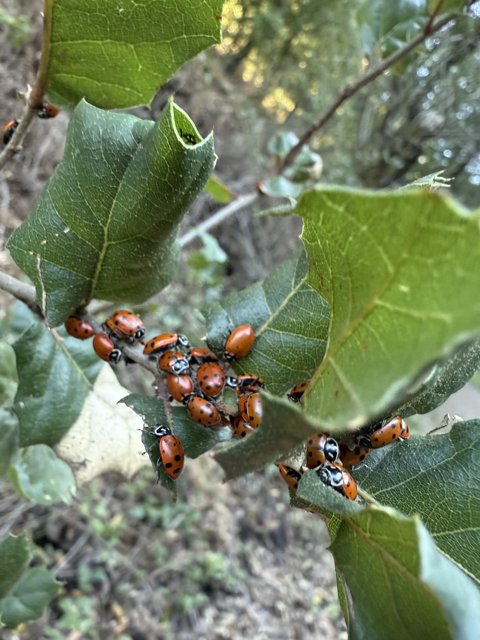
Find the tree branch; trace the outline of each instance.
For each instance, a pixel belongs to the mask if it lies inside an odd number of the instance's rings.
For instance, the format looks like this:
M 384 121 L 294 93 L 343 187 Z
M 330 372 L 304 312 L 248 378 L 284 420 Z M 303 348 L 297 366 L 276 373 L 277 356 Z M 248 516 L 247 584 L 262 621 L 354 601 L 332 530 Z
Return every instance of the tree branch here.
M 0 170 L 17 153 L 22 149 L 22 144 L 31 123 L 38 111 L 43 106 L 50 49 L 52 11 L 52 0 L 45 0 L 44 5 L 44 13 L 41 56 L 39 67 L 33 88 L 29 89 L 25 96 L 25 107 L 18 126 L 9 143 L 0 154 Z
M 43 319 L 43 315 L 39 307 L 35 301 L 35 288 L 31 285 L 23 282 L 7 274 L 0 272 L 0 289 L 5 291 L 26 304 L 32 311 Z
M 309 142 L 313 135 L 323 128 L 328 121 L 333 117 L 341 105 L 387 70 L 402 59 L 434 33 L 438 31 L 455 18 L 457 14 L 451 13 L 445 16 L 434 23 L 429 22 L 427 28 L 415 38 L 387 58 L 380 64 L 371 69 L 369 72 L 352 84 L 346 85 L 316 123 L 306 130 L 297 143 L 289 152 L 284 159 L 279 168 L 278 173 L 282 173 L 287 167 L 291 165 L 305 144 Z
M 187 245 L 197 237 L 199 233 L 207 231 L 219 224 L 229 217 L 252 204 L 260 197 L 258 193 L 250 193 L 238 198 L 219 210 L 210 217 L 201 223 L 196 227 L 187 232 L 182 236 L 179 239 L 180 246 L 183 247 Z

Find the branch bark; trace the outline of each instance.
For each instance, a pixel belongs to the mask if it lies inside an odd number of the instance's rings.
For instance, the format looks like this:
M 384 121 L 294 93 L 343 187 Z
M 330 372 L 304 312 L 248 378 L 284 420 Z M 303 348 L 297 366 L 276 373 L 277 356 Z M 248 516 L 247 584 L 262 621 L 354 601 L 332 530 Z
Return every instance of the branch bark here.
M 25 107 L 18 126 L 9 143 L 0 154 L 0 169 L 2 169 L 11 158 L 22 149 L 22 144 L 32 121 L 42 106 L 44 101 L 44 95 L 46 87 L 47 73 L 50 49 L 52 6 L 53 0 L 45 0 L 44 5 L 44 14 L 41 57 L 39 67 L 33 87 L 26 92 L 25 99 Z

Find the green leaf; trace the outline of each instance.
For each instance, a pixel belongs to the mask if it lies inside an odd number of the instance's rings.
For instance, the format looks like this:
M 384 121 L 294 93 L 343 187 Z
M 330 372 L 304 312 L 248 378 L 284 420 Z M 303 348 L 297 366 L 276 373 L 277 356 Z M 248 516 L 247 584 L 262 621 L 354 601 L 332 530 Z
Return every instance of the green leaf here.
M 185 62 L 204 49 L 220 41 L 220 25 L 222 0 L 151 0 L 147 3 L 140 3 L 129 0 L 83 0 L 80 6 L 77 0 L 47 0 L 45 7 L 48 65 L 47 72 L 48 96 L 54 103 L 71 107 L 84 97 L 91 103 L 104 108 L 118 108 L 150 103 L 156 90 Z
M 218 443 L 231 439 L 231 432 L 229 428 L 216 429 L 205 427 L 190 420 L 184 407 L 179 406 L 166 408 L 163 400 L 138 394 L 132 394 L 120 400 L 143 418 L 146 426 L 151 426 L 158 424 L 170 427 L 172 431 L 180 440 L 184 449 L 186 457 L 193 458 L 198 457 L 215 446 Z M 159 459 L 158 439 L 146 428 L 142 435 L 142 440 L 154 468 L 157 472 L 159 480 L 163 486 L 173 491 L 176 483 L 165 473 Z
M 258 469 L 263 468 L 266 464 L 283 458 L 307 439 L 312 433 L 321 431 L 318 425 L 311 421 L 294 403 L 262 392 L 263 414 L 261 425 L 247 437 L 215 453 L 214 458 L 221 466 L 225 473 L 225 479 L 228 480 Z
M 19 442 L 18 425 L 18 421 L 15 415 L 0 407 L 0 476 L 6 473 L 10 465 L 10 463 L 18 447 Z
M 480 305 L 478 301 L 480 248 L 479 214 L 471 215 L 452 200 L 437 193 L 408 191 L 384 193 L 327 188 L 304 194 L 294 212 L 304 219 L 303 239 L 309 258 L 309 284 L 324 296 L 333 308 L 327 352 L 305 396 L 305 408 L 331 431 L 357 428 L 386 413 L 403 401 L 409 388 L 430 365 L 452 353 L 456 347 L 480 332 Z
M 3 569 L 0 573 L 0 599 L 7 594 L 20 577 L 22 573 L 28 564 L 30 557 L 28 541 L 24 535 L 18 536 L 11 535 L 0 541 L 0 565 Z
M 216 175 L 212 175 L 207 181 L 205 185 L 204 189 L 217 203 L 222 204 L 227 204 L 233 200 L 234 194 L 230 188 Z
M 7 407 L 12 405 L 14 400 L 18 382 L 14 349 L 8 344 L 4 342 L 0 342 L 0 406 L 4 406 Z
M 261 189 L 262 193 L 268 196 L 273 197 L 297 198 L 300 194 L 303 188 L 301 184 L 297 184 L 282 176 L 276 176 L 261 183 Z
M 58 502 L 71 503 L 76 490 L 73 472 L 67 464 L 58 458 L 49 446 L 40 444 L 24 448 L 17 455 L 10 468 L 10 477 L 19 492 L 27 499 L 37 504 L 50 505 Z
M 14 628 L 24 622 L 38 618 L 41 616 L 46 606 L 59 591 L 60 585 L 49 571 L 43 568 L 30 568 L 20 578 L 9 594 L 0 600 L 0 616 L 4 624 L 10 628 Z
M 31 313 L 24 311 L 22 317 L 17 316 L 17 322 L 22 325 L 31 323 L 14 345 L 17 361 L 19 384 L 13 409 L 19 420 L 21 446 L 42 443 L 53 445 L 57 443 L 75 421 L 79 415 L 85 399 L 92 387 L 94 381 L 103 364 L 94 353 L 90 344 L 71 338 L 55 340 L 44 324 L 34 319 Z M 63 329 L 57 333 L 61 336 L 67 336 Z
M 456 423 L 449 434 L 427 437 L 411 437 L 408 441 L 371 453 L 363 464 L 355 470 L 355 477 L 363 491 L 382 504 L 394 507 L 406 515 L 419 514 L 440 550 L 480 584 L 480 495 L 478 489 L 478 479 L 480 475 L 480 420 Z
M 103 112 L 82 101 L 74 112 L 68 131 L 64 160 L 60 163 L 39 199 L 33 213 L 13 234 L 8 245 L 14 259 L 36 284 L 37 300 L 51 325 L 58 325 L 78 306 L 94 297 L 133 303 L 143 301 L 166 285 L 175 273 L 178 252 L 176 232 L 183 215 L 205 183 L 214 166 L 213 139 L 211 135 L 202 141 L 192 122 L 184 112 L 170 101 L 156 124 L 127 115 Z M 184 142 L 181 135 L 192 135 L 199 144 L 192 145 Z
M 391 510 L 371 508 L 342 522 L 331 548 L 349 608 L 349 638 L 366 638 L 370 640 L 428 638 L 439 640 L 469 640 L 473 629 L 480 629 L 480 595 L 473 582 L 437 550 L 429 534 L 417 518 L 405 519 Z
M 264 377 L 267 389 L 274 394 L 283 394 L 299 381 L 310 377 L 320 363 L 325 353 L 329 316 L 329 308 L 324 299 L 305 282 L 307 266 L 305 255 L 301 253 L 274 270 L 263 282 L 253 285 L 242 291 L 229 296 L 220 303 L 211 305 L 202 311 L 208 324 L 208 341 L 218 352 L 222 352 L 226 337 L 234 327 L 247 322 L 252 324 L 256 332 L 256 340 L 250 355 L 235 366 L 236 370 L 258 374 Z
M 458 348 L 452 356 L 434 367 L 427 379 L 413 396 L 394 411 L 403 417 L 415 414 L 422 414 L 431 411 L 446 401 L 448 397 L 463 387 L 472 377 L 480 367 L 480 340 L 477 339 Z

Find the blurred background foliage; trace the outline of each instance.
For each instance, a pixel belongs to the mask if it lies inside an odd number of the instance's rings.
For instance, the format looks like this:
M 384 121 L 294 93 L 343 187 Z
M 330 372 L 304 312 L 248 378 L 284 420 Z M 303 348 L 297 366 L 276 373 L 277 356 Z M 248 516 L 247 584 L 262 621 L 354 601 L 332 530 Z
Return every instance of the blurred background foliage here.
M 453 28 L 447 27 L 430 39 L 409 57 L 344 105 L 333 120 L 314 139 L 312 147 L 323 155 L 324 181 L 378 188 L 395 187 L 442 169 L 445 176 L 455 178 L 451 191 L 467 204 L 472 205 L 479 199 L 474 195 L 480 183 L 480 123 L 478 70 L 480 59 L 480 2 L 473 2 Z M 268 129 L 275 130 L 281 127 L 299 133 L 320 116 L 342 88 L 419 33 L 427 21 L 427 2 L 423 0 L 404 0 L 394 3 L 384 0 L 365 0 L 355 3 L 339 0 L 227 0 L 225 4 L 223 56 L 225 73 L 242 80 L 261 117 L 269 118 Z

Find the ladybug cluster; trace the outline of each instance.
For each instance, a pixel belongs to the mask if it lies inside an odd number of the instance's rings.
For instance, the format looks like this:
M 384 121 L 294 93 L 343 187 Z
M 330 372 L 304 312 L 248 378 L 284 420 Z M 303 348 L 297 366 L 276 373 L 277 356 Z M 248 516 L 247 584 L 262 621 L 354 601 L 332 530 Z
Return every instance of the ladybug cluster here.
M 190 419 L 212 429 L 231 426 L 234 437 L 243 438 L 260 425 L 262 416 L 262 406 L 259 390 L 264 387 L 263 380 L 258 375 L 244 374 L 234 377 L 226 374 L 232 363 L 246 356 L 251 350 L 255 340 L 254 328 L 249 324 L 243 324 L 233 329 L 227 338 L 220 358 L 208 347 L 193 347 L 185 335 L 173 333 L 165 333 L 144 341 L 145 327 L 140 318 L 130 311 L 122 309 L 114 312 L 102 325 L 102 331 L 96 333 L 91 325 L 80 317 L 72 315 L 64 322 L 68 335 L 83 340 L 93 337 L 93 347 L 96 354 L 105 361 L 116 364 L 123 358 L 122 343 L 142 343 L 144 355 L 155 361 L 159 374 L 166 375 L 166 386 L 170 395 L 170 400 L 183 404 Z M 183 467 L 184 453 L 180 440 L 166 427 L 157 425 L 150 428 L 153 435 L 158 438 L 160 459 L 167 474 L 173 479 L 177 478 Z M 227 412 L 221 396 L 226 387 L 236 390 L 238 409 L 234 416 Z M 173 460 L 173 450 L 180 460 Z
M 14 134 L 19 124 L 19 121 L 15 119 L 11 119 L 3 126 L 2 130 L 3 144 L 7 146 Z M 49 119 L 57 116 L 60 111 L 56 106 L 45 101 L 37 112 L 37 116 L 42 119 Z
M 234 438 L 244 438 L 260 426 L 262 419 L 262 402 L 260 392 L 265 386 L 262 378 L 256 374 L 244 373 L 235 377 L 227 374 L 231 364 L 247 356 L 254 345 L 255 335 L 253 327 L 247 323 L 234 328 L 227 337 L 220 357 L 207 346 L 192 346 L 185 334 L 165 333 L 145 340 L 145 327 L 141 319 L 129 310 L 121 309 L 116 311 L 104 321 L 101 331 L 96 332 L 90 324 L 78 316 L 69 316 L 64 325 L 70 336 L 83 340 L 93 337 L 93 349 L 100 358 L 111 363 L 118 363 L 123 357 L 122 344 L 142 343 L 144 355 L 155 361 L 159 374 L 165 375 L 170 400 L 183 404 L 190 419 L 206 427 L 213 428 L 230 427 Z M 356 483 L 348 469 L 362 462 L 372 450 L 409 438 L 409 429 L 403 419 L 398 416 L 365 428 L 351 438 L 338 441 L 326 433 L 314 434 L 306 444 L 306 467 L 315 471 L 322 482 L 350 500 L 355 500 L 358 493 Z M 179 439 L 167 426 L 155 425 L 148 429 L 156 439 L 155 446 L 159 447 L 159 460 L 168 476 L 174 480 L 180 475 L 184 464 L 184 449 Z M 303 471 L 278 463 L 278 468 L 285 482 L 292 490 L 296 490 Z M 301 402 L 310 381 L 304 380 L 295 385 L 287 394 L 288 399 L 296 403 Z M 234 389 L 236 396 L 236 410 L 232 415 L 223 402 L 224 388 Z
M 315 471 L 322 482 L 335 490 L 349 500 L 355 500 L 358 494 L 357 484 L 347 469 L 363 462 L 371 450 L 379 448 L 409 438 L 410 434 L 407 424 L 399 415 L 367 427 L 347 440 L 338 441 L 326 433 L 319 433 L 312 436 L 306 443 L 306 467 Z M 295 492 L 302 475 L 302 471 L 283 464 L 276 465 L 282 477 L 288 486 Z M 299 402 L 308 386 L 309 381 L 304 381 L 294 386 L 286 396 L 294 402 Z

